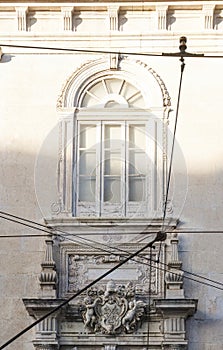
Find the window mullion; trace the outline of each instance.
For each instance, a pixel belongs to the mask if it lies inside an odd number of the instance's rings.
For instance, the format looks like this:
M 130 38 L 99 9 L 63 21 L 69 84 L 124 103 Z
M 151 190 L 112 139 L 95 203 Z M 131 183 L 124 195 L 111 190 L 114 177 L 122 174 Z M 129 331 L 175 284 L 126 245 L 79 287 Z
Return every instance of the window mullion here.
M 129 175 L 128 177 L 129 169 L 129 150 L 128 152 L 129 146 L 129 123 L 125 121 L 125 133 L 124 152 L 125 165 L 124 174 L 124 183 L 125 185 L 123 187 L 125 191 L 124 195 L 125 205 L 125 216 L 128 215 L 128 200 L 129 182 Z
M 77 142 L 76 140 L 77 144 L 76 161 L 76 187 L 75 191 L 76 197 L 76 212 L 78 209 L 79 193 L 80 173 L 79 165 L 80 159 L 80 124 L 78 121 L 77 126 L 77 137 L 76 135 Z
M 147 154 L 149 161 L 148 163 L 149 165 L 148 173 L 147 178 L 147 193 L 149 197 L 147 197 L 148 209 L 148 211 L 156 211 L 157 209 L 157 183 L 159 180 L 158 176 L 157 151 L 157 139 L 156 120 L 152 118 L 147 123 L 147 127 L 149 131 L 148 135 L 148 139 L 147 146 L 148 147 Z
M 147 166 L 146 180 L 145 187 L 146 194 L 145 196 L 145 200 L 147 213 L 149 213 L 152 207 L 152 201 L 153 195 L 152 191 L 155 184 L 155 183 L 150 182 L 154 179 L 153 175 L 154 163 L 154 155 L 155 147 L 154 149 L 155 144 L 154 139 L 154 124 L 153 120 L 151 120 L 146 122 L 146 146 Z
M 103 180 L 102 182 L 103 175 L 102 177 L 103 171 L 103 164 L 102 160 L 103 154 L 103 137 L 102 122 L 98 122 L 97 125 L 96 140 L 97 138 L 96 153 L 96 211 L 99 217 L 100 216 L 101 216 L 102 209 L 102 205 L 103 187 Z

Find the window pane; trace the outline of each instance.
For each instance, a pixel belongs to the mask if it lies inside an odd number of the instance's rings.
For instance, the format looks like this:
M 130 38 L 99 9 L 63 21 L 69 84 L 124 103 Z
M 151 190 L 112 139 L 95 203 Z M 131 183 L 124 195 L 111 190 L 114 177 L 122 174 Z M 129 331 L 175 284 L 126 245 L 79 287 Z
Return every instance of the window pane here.
M 134 86 L 129 84 L 129 83 L 125 81 L 126 82 L 122 85 L 121 94 L 126 100 L 127 100 L 138 91 Z
M 92 95 L 97 97 L 99 102 L 97 103 L 100 103 L 100 101 L 105 95 L 106 94 L 107 94 L 106 88 L 103 83 L 103 81 L 99 81 L 99 82 L 94 85 L 94 86 L 90 88 L 89 93 L 93 94 Z
M 82 124 L 81 126 L 80 124 L 80 148 L 95 148 L 96 144 L 96 125 L 86 125 Z
M 132 176 L 134 177 L 129 177 L 129 201 L 135 201 L 139 202 L 141 201 L 145 201 L 146 196 L 145 191 L 145 178 L 143 177 L 138 177 Z
M 80 175 L 95 175 L 96 163 L 96 155 L 95 151 L 80 151 L 79 166 L 79 171 Z
M 95 202 L 95 187 L 96 181 L 95 177 L 80 177 L 79 180 L 79 201 L 94 202 Z
M 134 147 L 140 148 L 144 150 L 145 150 L 146 142 L 146 136 L 145 129 L 145 125 L 129 125 L 129 143 L 130 143 L 129 147 L 133 148 Z
M 105 125 L 104 137 L 105 139 L 105 148 L 120 149 L 121 141 L 121 126 L 119 125 Z
M 136 95 L 138 96 L 135 95 L 135 97 L 129 100 L 129 107 L 140 108 L 144 108 L 144 100 L 141 94 Z
M 147 156 L 145 152 L 140 152 L 136 150 L 130 150 L 129 153 L 129 174 L 141 174 L 146 175 L 147 171 Z
M 119 92 L 123 83 L 123 80 L 117 79 L 106 79 L 105 82 L 108 92 L 108 93 L 112 94 L 111 93 L 115 94 L 113 93 L 119 94 Z
M 119 203 L 120 201 L 121 180 L 120 176 L 116 178 L 112 177 L 107 177 L 105 178 L 104 179 L 104 202 Z
M 121 173 L 121 159 L 120 152 L 114 152 L 106 151 L 105 153 L 104 170 L 104 174 L 107 175 L 120 175 Z

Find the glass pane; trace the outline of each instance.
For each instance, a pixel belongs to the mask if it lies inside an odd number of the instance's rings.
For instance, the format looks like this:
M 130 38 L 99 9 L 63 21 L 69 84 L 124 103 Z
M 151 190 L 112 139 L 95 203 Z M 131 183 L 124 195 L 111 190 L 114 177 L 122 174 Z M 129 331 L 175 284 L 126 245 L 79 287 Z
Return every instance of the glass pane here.
M 143 177 L 129 177 L 129 201 L 135 201 L 139 202 L 141 201 L 145 201 L 146 196 L 145 191 L 145 178 Z
M 107 175 L 120 175 L 121 173 L 121 157 L 119 152 L 112 152 L 106 151 L 105 153 L 104 170 L 104 174 Z
M 140 94 L 136 96 L 129 101 L 129 107 L 140 108 L 145 108 L 145 105 L 144 100 L 141 94 L 140 92 Z
M 120 201 L 121 180 L 120 177 L 115 178 L 113 178 L 108 177 L 104 178 L 104 202 L 119 203 Z
M 145 152 L 140 152 L 136 150 L 130 150 L 129 153 L 129 174 L 141 174 L 145 175 L 147 172 L 147 156 Z
M 105 125 L 104 137 L 105 139 L 105 148 L 120 148 L 121 144 L 121 126 L 119 125 Z
M 119 92 L 121 88 L 122 83 L 123 81 L 119 79 L 106 79 L 105 82 L 108 92 L 108 93 L 112 94 L 111 93 L 119 94 Z
M 86 93 L 83 100 L 81 104 L 81 107 L 89 107 L 97 105 L 100 103 L 96 97 L 92 95 L 90 95 Z
M 96 144 L 96 125 L 89 125 L 81 124 L 80 127 L 80 148 L 95 148 Z
M 127 82 L 124 83 L 126 84 L 123 84 L 121 91 L 121 95 L 127 100 L 138 91 L 136 88 Z
M 96 181 L 95 177 L 80 177 L 79 180 L 79 201 L 94 202 L 95 202 L 95 187 Z
M 98 98 L 98 102 L 99 104 L 101 100 L 107 93 L 106 88 L 103 83 L 104 82 L 100 81 L 97 83 L 89 89 L 89 93 L 90 93 L 97 97 Z
M 129 140 L 130 144 L 129 147 L 137 147 L 143 149 L 145 149 L 146 144 L 146 140 L 145 125 L 129 125 Z
M 95 175 L 96 161 L 96 155 L 95 151 L 80 151 L 79 166 L 79 171 L 80 175 Z

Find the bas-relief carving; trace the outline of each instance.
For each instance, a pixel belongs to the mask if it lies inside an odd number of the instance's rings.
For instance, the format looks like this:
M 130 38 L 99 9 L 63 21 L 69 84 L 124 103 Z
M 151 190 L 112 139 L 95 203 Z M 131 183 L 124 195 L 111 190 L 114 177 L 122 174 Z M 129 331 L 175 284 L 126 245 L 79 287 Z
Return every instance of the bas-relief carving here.
M 144 309 L 145 305 L 144 302 L 135 298 L 135 289 L 129 282 L 127 286 L 117 285 L 113 281 L 109 281 L 107 284 L 105 289 L 95 288 L 88 291 L 88 295 L 84 300 L 84 304 L 83 319 L 85 327 L 96 333 L 109 334 L 118 334 L 123 332 L 132 333 L 136 330 L 139 323 L 144 313 Z
M 67 284 L 67 291 L 63 287 L 64 292 L 72 293 L 77 291 L 82 288 L 88 283 L 101 275 L 116 264 L 124 259 L 124 257 L 120 255 L 109 254 L 105 255 L 79 254 L 70 253 L 65 257 L 68 261 Z M 143 295 L 149 292 L 154 296 L 158 297 L 162 297 L 163 291 L 163 285 L 162 281 L 163 271 L 157 269 L 155 265 L 150 266 L 150 255 L 146 254 L 140 259 L 141 263 L 140 265 L 135 261 L 130 261 L 126 263 L 124 268 L 120 268 L 112 274 L 107 277 L 125 285 L 127 285 L 130 276 L 136 292 Z M 158 252 L 154 251 L 152 254 L 152 261 L 156 261 Z M 101 285 L 106 283 L 99 282 Z

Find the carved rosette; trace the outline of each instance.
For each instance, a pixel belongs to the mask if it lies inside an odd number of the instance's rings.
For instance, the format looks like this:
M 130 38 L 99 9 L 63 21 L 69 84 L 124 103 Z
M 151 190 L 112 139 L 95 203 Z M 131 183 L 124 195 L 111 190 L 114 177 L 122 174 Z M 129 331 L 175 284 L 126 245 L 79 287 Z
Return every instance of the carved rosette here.
M 136 330 L 143 315 L 145 306 L 144 302 L 135 298 L 135 290 L 130 283 L 126 286 L 120 285 L 117 286 L 113 281 L 109 281 L 107 284 L 105 289 L 92 289 L 88 291 L 88 294 L 84 300 L 84 310 L 82 314 L 84 323 L 86 328 L 95 333 L 99 333 L 111 335 L 125 332 L 126 333 L 132 333 Z

